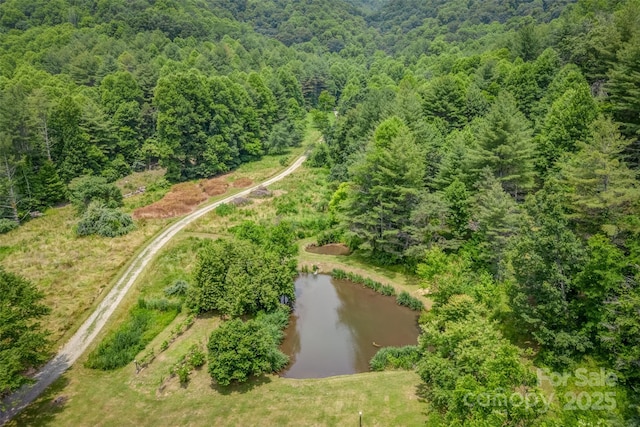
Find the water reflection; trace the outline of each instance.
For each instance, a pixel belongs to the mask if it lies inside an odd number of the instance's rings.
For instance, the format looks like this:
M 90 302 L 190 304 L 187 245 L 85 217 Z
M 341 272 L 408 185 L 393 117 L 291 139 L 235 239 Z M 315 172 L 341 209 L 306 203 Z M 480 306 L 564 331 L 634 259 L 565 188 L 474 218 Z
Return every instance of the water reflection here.
M 327 275 L 301 275 L 296 282 L 296 305 L 281 349 L 292 358 L 290 363 L 282 375 L 291 378 L 317 378 L 369 371 L 369 361 L 378 349 L 373 343 L 384 346 L 402 346 L 416 343 L 419 331 L 417 325 L 417 313 L 397 305 L 394 298 L 385 297 L 361 286 L 346 281 L 336 280 Z

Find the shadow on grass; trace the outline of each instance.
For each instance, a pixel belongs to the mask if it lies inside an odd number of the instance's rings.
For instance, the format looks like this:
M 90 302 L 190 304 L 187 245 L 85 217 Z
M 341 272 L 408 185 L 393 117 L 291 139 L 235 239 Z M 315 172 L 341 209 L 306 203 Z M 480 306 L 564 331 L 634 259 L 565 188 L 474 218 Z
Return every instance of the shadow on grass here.
M 271 382 L 271 378 L 266 375 L 261 375 L 258 377 L 253 377 L 246 382 L 242 383 L 233 383 L 228 386 L 223 386 L 219 385 L 212 381 L 211 386 L 212 389 L 223 395 L 229 395 L 237 393 L 240 394 L 244 394 L 253 390 L 256 388 Z
M 68 398 L 64 393 L 65 389 L 70 382 L 66 375 L 63 375 L 44 391 L 38 399 L 13 418 L 13 424 L 20 426 L 43 426 L 56 425 L 56 416 L 65 409 Z

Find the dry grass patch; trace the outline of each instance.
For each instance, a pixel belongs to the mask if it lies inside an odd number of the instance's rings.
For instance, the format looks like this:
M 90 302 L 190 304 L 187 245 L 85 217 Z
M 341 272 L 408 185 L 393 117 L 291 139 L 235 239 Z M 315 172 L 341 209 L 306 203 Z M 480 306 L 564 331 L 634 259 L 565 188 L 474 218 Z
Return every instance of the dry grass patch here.
M 7 270 L 21 275 L 32 281 L 45 295 L 45 304 L 51 308 L 53 312 L 42 322 L 51 331 L 54 344 L 61 344 L 64 338 L 80 324 L 91 308 L 110 288 L 119 272 L 145 242 L 165 225 L 166 221 L 136 221 L 136 230 L 124 236 L 113 238 L 105 238 L 97 236 L 77 238 L 74 229 L 78 219 L 72 206 L 48 210 L 43 217 L 35 219 L 2 237 L 2 246 L 11 248 L 1 261 Z
M 191 182 L 187 182 L 174 185 L 169 192 L 160 200 L 150 205 L 134 210 L 133 215 L 134 219 L 147 218 L 171 218 L 187 214 L 194 210 L 196 206 L 208 199 L 208 195 L 199 184 Z

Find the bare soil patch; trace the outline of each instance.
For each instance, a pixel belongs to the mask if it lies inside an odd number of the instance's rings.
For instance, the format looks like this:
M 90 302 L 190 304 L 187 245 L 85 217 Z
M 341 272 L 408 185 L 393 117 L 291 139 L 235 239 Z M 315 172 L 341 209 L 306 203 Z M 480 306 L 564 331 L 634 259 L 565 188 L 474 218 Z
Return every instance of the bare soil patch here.
M 350 249 L 346 245 L 339 243 L 333 243 L 325 245 L 321 246 L 318 246 L 314 244 L 309 245 L 304 249 L 308 252 L 317 254 L 328 255 L 350 255 Z

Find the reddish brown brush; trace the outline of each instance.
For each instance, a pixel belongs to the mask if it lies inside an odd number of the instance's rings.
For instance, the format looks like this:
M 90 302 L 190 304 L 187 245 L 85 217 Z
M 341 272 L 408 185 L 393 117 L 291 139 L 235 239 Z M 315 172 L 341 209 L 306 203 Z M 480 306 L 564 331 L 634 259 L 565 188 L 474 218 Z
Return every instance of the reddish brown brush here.
M 148 206 L 137 209 L 133 212 L 133 217 L 137 219 L 142 218 L 169 218 L 183 215 L 190 212 L 198 205 L 208 198 L 208 194 L 202 189 L 200 185 L 193 183 L 182 183 L 174 186 L 168 194 L 162 199 Z
M 244 188 L 249 187 L 252 183 L 253 185 L 253 181 L 248 178 L 240 178 L 233 182 L 232 185 L 235 188 Z

